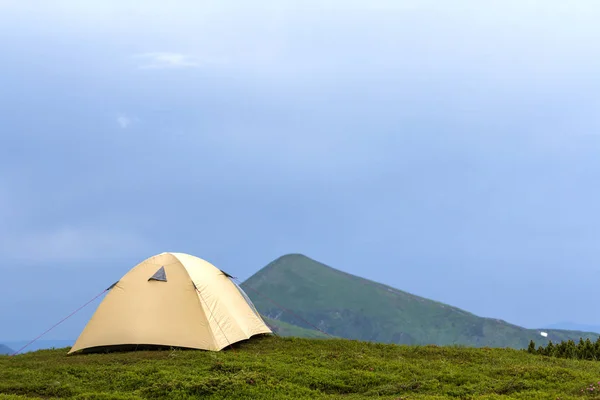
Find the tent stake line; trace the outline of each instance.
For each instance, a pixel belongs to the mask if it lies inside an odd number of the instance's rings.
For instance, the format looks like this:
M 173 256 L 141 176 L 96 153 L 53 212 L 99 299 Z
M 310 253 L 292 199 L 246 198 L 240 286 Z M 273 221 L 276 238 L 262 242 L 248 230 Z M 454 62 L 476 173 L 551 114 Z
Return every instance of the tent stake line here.
M 35 338 L 18 350 L 9 357 L 12 357 L 19 353 L 49 332 L 84 308 L 98 298 L 108 291 L 110 288 L 104 290 L 93 298 L 77 309 L 52 326 L 44 332 Z

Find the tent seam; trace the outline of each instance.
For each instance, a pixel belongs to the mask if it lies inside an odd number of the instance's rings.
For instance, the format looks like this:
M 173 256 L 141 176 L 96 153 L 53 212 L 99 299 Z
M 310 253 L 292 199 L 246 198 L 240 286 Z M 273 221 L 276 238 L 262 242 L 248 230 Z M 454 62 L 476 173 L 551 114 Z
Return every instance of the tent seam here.
M 208 323 L 208 330 L 212 338 L 214 348 L 218 349 L 221 346 L 217 342 L 216 338 L 213 331 L 210 326 L 210 322 L 201 298 L 196 284 L 193 280 L 186 267 L 184 263 L 176 254 L 168 252 L 168 254 L 172 255 L 181 265 L 185 271 L 194 288 L 195 295 L 202 310 L 205 315 L 206 319 Z

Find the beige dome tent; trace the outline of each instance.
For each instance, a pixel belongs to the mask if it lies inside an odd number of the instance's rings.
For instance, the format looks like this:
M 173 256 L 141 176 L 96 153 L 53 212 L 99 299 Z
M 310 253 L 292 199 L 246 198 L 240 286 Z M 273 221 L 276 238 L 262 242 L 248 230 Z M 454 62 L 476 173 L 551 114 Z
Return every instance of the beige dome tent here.
M 247 296 L 231 277 L 208 262 L 190 255 L 179 253 L 163 253 L 147 259 L 133 268 L 113 285 L 86 326 L 69 353 L 135 345 L 152 345 L 180 347 L 218 351 L 232 344 L 258 334 L 271 333 Z

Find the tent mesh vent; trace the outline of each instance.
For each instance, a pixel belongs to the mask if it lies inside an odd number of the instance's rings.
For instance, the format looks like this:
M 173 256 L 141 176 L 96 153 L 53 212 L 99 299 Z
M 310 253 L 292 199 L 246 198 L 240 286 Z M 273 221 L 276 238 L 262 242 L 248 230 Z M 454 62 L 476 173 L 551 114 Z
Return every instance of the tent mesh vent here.
M 166 274 L 164 268 L 164 266 L 163 266 L 155 272 L 148 280 L 148 281 L 153 280 L 167 282 Z

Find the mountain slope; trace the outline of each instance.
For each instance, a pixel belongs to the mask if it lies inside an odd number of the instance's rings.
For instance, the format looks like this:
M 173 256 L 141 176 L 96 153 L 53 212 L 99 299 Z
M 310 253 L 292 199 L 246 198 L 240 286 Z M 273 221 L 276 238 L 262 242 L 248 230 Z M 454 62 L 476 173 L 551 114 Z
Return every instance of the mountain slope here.
M 2 344 L 0 344 L 0 355 L 8 355 L 13 354 L 13 350 L 7 346 Z
M 294 325 L 285 322 L 280 320 L 275 320 L 270 318 L 264 317 L 265 322 L 276 335 L 284 337 L 290 337 L 313 338 L 330 338 L 327 335 L 322 333 L 317 330 L 304 328 Z
M 539 331 L 526 329 L 500 320 L 480 317 L 455 307 L 418 296 L 337 270 L 300 254 L 291 254 L 279 258 L 262 269 L 241 285 L 251 298 L 258 310 L 266 317 L 308 329 L 314 324 L 320 329 L 332 335 L 345 338 L 399 344 L 429 344 L 446 345 L 453 344 L 475 346 L 525 348 L 532 339 L 543 346 L 548 340 L 559 341 L 569 339 L 577 340 L 581 337 L 596 340 L 597 334 L 572 331 L 548 330 L 548 338 L 542 338 Z M 302 318 L 282 310 L 281 305 Z

